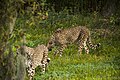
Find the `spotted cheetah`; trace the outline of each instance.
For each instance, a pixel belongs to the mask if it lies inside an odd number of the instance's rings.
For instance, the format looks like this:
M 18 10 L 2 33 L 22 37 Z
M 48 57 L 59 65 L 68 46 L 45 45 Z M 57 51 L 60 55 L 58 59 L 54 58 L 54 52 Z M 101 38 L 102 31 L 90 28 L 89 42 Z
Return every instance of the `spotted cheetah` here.
M 27 70 L 29 78 L 31 79 L 29 80 L 33 80 L 32 79 L 35 73 L 35 68 L 39 66 L 43 67 L 42 68 L 42 73 L 44 73 L 46 69 L 49 62 L 50 62 L 50 58 L 48 58 L 48 48 L 44 45 L 38 45 L 37 47 L 33 48 L 25 46 L 23 46 L 21 47 L 26 55 L 27 56 L 26 65 Z
M 77 43 L 79 46 L 79 53 L 81 54 L 83 47 L 88 55 L 89 51 L 88 47 L 91 47 L 92 49 L 96 49 L 100 44 L 101 43 L 94 45 L 91 43 L 90 30 L 88 29 L 84 26 L 76 26 L 78 27 L 74 27 L 66 29 L 57 29 L 53 34 L 48 42 L 47 46 L 50 51 L 54 46 L 59 46 L 59 48 L 55 53 L 56 56 L 56 53 L 60 53 L 60 56 L 62 56 L 63 51 L 67 46 L 67 44 L 72 43 L 78 42 Z

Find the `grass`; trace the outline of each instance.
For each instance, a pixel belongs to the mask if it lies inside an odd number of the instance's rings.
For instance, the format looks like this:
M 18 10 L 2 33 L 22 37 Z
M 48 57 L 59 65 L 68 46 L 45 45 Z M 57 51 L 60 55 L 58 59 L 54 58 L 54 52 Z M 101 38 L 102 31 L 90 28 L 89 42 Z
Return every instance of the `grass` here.
M 108 80 L 112 80 L 112 76 L 117 77 L 119 76 L 114 76 L 116 74 L 117 74 L 116 70 L 114 68 L 114 64 L 113 64 L 110 62 L 106 62 L 105 57 L 100 56 L 92 55 L 83 54 L 78 57 L 78 54 L 72 54 L 74 55 L 69 56 L 71 55 L 63 55 L 63 57 L 56 57 L 54 58 L 51 54 L 50 58 L 51 56 L 51 64 L 50 62 L 49 67 L 47 71 L 44 75 L 36 74 L 34 78 L 36 80 L 94 80 L 92 79 L 96 80 L 100 79 L 101 80 L 101 79 L 106 80 L 106 79 Z M 38 71 L 37 73 L 39 73 Z
M 36 73 L 34 77 L 34 80 L 120 80 L 120 57 L 120 43 L 119 38 L 120 31 L 119 27 L 115 26 L 114 28 L 118 30 L 114 32 L 113 32 L 112 36 L 108 37 L 110 38 L 97 37 L 100 35 L 94 34 L 97 38 L 91 38 L 93 39 L 95 43 L 100 42 L 101 44 L 100 48 L 99 48 L 96 50 L 90 50 L 90 54 L 85 54 L 83 50 L 83 53 L 80 55 L 78 54 L 77 47 L 76 45 L 69 45 L 68 48 L 65 49 L 62 57 L 54 56 L 53 57 L 54 50 L 50 52 L 49 51 L 49 56 L 51 59 L 51 61 L 45 74 L 41 74 L 40 71 L 39 66 L 36 70 Z M 93 17 L 92 15 L 90 16 L 85 17 L 81 15 L 70 15 L 62 13 L 51 13 L 51 14 L 47 20 L 43 21 L 43 23 L 38 26 L 35 26 L 37 25 L 28 28 L 26 32 L 27 45 L 33 47 L 34 47 L 38 44 L 44 44 L 46 45 L 50 37 L 54 31 L 58 28 L 68 28 L 73 25 L 87 25 L 90 30 L 93 29 L 93 33 L 94 33 L 94 29 L 99 28 L 103 28 L 104 30 L 104 25 L 102 25 L 106 23 L 101 23 L 96 26 L 98 27 L 95 27 L 97 22 L 95 22 Z M 110 27 L 108 28 L 111 29 L 114 25 L 109 24 L 111 25 L 106 24 Z M 96 21 L 100 18 L 99 15 Z

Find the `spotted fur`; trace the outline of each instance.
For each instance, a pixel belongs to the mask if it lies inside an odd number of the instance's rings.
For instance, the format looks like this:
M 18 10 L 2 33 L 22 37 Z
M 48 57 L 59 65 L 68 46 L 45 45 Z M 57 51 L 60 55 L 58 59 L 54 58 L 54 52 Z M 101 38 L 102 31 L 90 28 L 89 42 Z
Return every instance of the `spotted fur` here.
M 44 73 L 50 60 L 50 58 L 48 58 L 48 48 L 46 46 L 42 45 L 38 45 L 37 47 L 33 48 L 28 47 L 26 46 L 22 46 L 23 50 L 24 48 L 24 53 L 27 55 L 26 66 L 29 78 L 31 79 L 29 80 L 33 80 L 32 79 L 35 73 L 35 68 L 39 66 L 41 66 L 42 70 L 42 73 Z
M 79 46 L 79 53 L 81 54 L 83 47 L 88 55 L 89 51 L 88 47 L 92 47 L 90 48 L 95 49 L 99 46 L 99 44 L 95 45 L 94 46 L 91 42 L 90 32 L 89 29 L 88 29 L 84 26 L 79 26 L 75 27 L 66 29 L 57 29 L 53 34 L 51 37 L 51 38 L 48 43 L 47 46 L 50 51 L 52 48 L 52 47 L 57 46 L 59 46 L 59 49 L 54 53 L 57 54 L 55 53 L 60 53 L 60 57 L 61 56 L 63 51 L 67 46 L 67 44 L 77 42 L 77 43 Z

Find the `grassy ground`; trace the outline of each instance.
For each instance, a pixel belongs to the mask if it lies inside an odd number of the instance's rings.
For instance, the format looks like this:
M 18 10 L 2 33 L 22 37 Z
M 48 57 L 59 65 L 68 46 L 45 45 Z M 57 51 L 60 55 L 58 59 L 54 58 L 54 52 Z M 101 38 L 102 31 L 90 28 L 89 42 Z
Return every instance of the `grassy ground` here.
M 89 53 L 91 54 L 83 54 L 78 56 L 77 52 L 74 49 L 72 50 L 69 49 L 67 53 L 69 54 L 65 54 L 65 51 L 63 57 L 54 57 L 51 52 L 49 55 L 51 59 L 51 61 L 48 68 L 47 72 L 43 75 L 40 74 L 38 69 L 36 72 L 37 72 L 34 78 L 36 80 L 115 80 L 113 79 L 119 80 L 119 65 L 116 64 L 120 63 L 119 60 L 119 56 L 117 60 L 115 56 L 109 58 L 108 56 L 102 55 L 98 55 L 94 53 L 95 54 Z M 118 52 L 113 52 L 116 53 Z
M 96 50 L 90 50 L 90 54 L 85 54 L 83 50 L 83 54 L 79 55 L 77 51 L 77 46 L 72 44 L 73 45 L 69 45 L 68 48 L 65 49 L 62 57 L 54 56 L 53 57 L 54 50 L 51 52 L 49 52 L 49 56 L 51 59 L 51 61 L 45 74 L 41 74 L 40 72 L 40 68 L 39 67 L 36 69 L 36 73 L 34 77 L 34 80 L 120 80 L 120 40 L 119 42 L 120 36 L 120 25 L 114 26 L 111 22 L 110 25 L 106 23 L 98 21 L 99 17 L 98 18 L 94 20 L 93 16 L 92 15 L 88 17 L 81 16 L 77 16 L 69 15 L 62 13 L 58 13 L 60 14 L 50 14 L 52 15 L 48 18 L 49 19 L 39 23 L 39 25 L 31 27 L 28 29 L 27 29 L 26 33 L 27 45 L 33 47 L 37 45 L 38 44 L 47 44 L 47 42 L 49 39 L 52 33 L 53 32 L 58 28 L 68 28 L 73 25 L 85 25 L 90 29 L 92 33 L 91 35 L 94 42 L 95 43 L 100 42 L 101 44 L 100 48 L 99 48 Z M 104 36 L 100 33 L 104 31 L 101 30 L 101 32 L 96 32 L 95 31 L 94 29 L 98 29 L 108 29 L 111 31 L 105 36 Z

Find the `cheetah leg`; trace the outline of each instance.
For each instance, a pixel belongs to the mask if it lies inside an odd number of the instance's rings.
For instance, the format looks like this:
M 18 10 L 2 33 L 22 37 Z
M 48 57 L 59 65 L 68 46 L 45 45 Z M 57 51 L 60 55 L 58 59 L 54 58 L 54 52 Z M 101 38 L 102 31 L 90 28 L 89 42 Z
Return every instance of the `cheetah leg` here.
M 66 45 L 61 45 L 61 47 L 60 47 L 55 51 L 54 55 L 57 56 L 55 55 L 60 54 L 61 57 L 63 52 L 63 50 L 68 46 Z
M 78 51 L 80 55 L 82 52 L 83 46 L 83 42 L 81 40 L 79 43 L 79 50 Z
M 59 50 L 60 58 L 62 56 L 63 52 L 63 50 L 68 46 L 66 45 L 62 45 L 60 49 Z
M 78 49 L 79 54 L 81 54 L 84 46 L 84 40 L 86 36 L 82 33 L 81 32 L 78 43 L 79 45 L 79 51 Z
M 59 53 L 59 49 L 58 49 L 54 52 L 54 56 L 55 56 Z
M 42 72 L 44 75 L 46 68 L 46 64 L 42 64 Z
M 29 80 L 32 80 L 35 73 L 35 69 L 31 68 L 28 70 L 28 72 Z
M 85 51 L 88 55 L 89 54 L 89 50 L 87 46 L 87 39 L 85 39 L 83 44 L 84 46 Z
M 45 51 L 44 52 L 42 62 L 42 72 L 44 73 L 46 69 L 48 64 L 47 60 L 48 58 L 48 54 L 47 53 L 49 52 Z
M 46 71 L 48 67 L 48 63 L 50 62 L 50 58 L 47 57 L 46 59 L 45 66 L 45 71 Z

